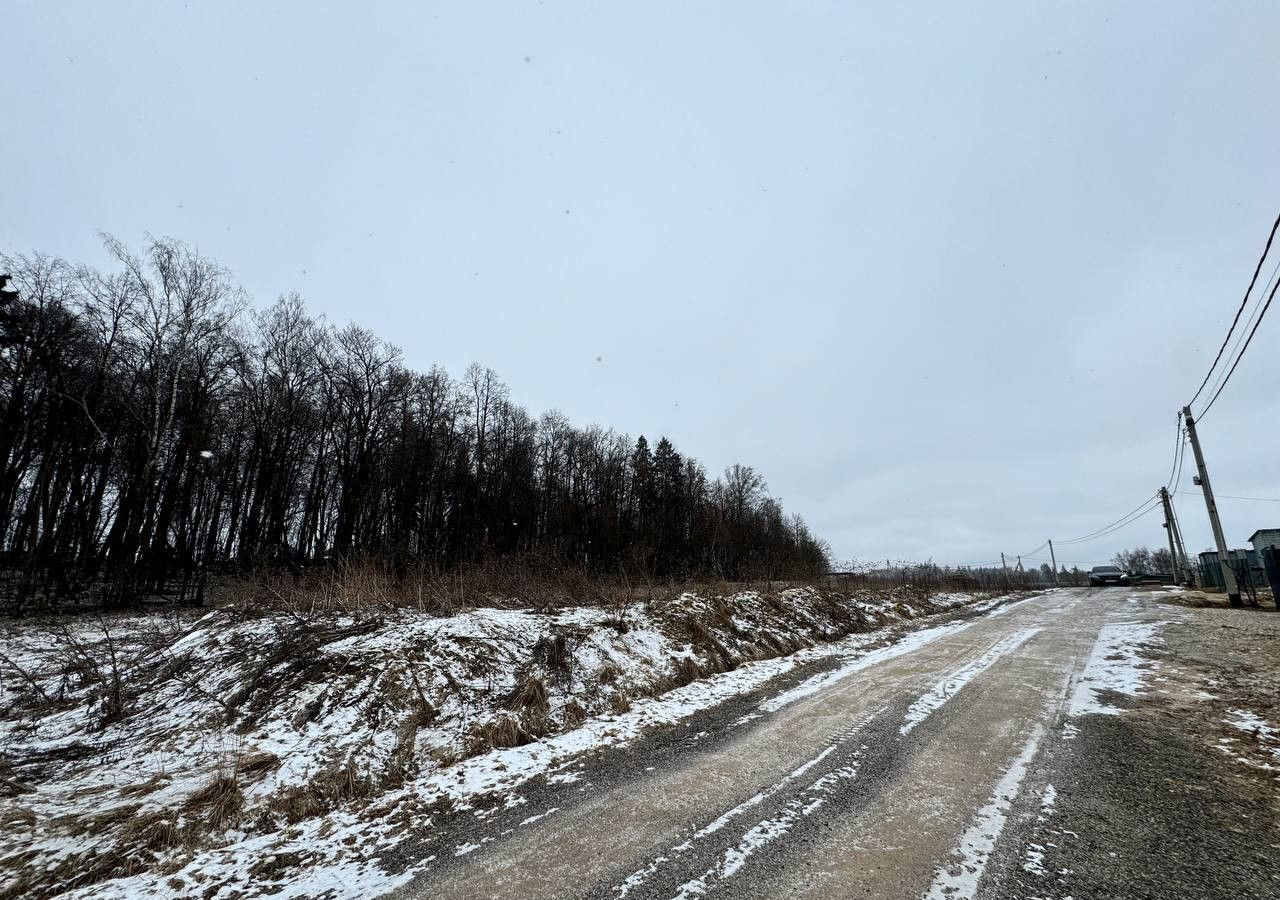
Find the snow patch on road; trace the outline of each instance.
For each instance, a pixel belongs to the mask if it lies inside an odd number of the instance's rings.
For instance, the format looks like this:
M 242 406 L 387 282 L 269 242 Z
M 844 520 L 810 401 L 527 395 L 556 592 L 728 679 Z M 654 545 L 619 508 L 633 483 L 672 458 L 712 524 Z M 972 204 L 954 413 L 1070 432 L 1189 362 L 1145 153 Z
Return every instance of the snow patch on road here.
M 1040 631 L 1040 627 L 1033 626 L 1022 630 L 995 643 L 982 655 L 947 678 L 939 682 L 929 691 L 914 702 L 907 711 L 904 724 L 900 727 L 900 734 L 906 735 L 943 705 L 953 696 L 1006 655 L 1015 650 Z
M 1141 695 L 1146 673 L 1153 665 L 1138 654 L 1140 650 L 1158 640 L 1158 633 L 1167 621 L 1146 623 L 1121 623 L 1103 626 L 1079 681 L 1075 687 L 1067 710 L 1069 717 L 1090 714 L 1118 714 L 1121 710 L 1101 701 L 1098 696 L 1101 691 L 1111 691 L 1130 696 Z
M 1040 822 L 1042 822 L 1054 814 L 1056 805 L 1057 792 L 1053 784 L 1048 784 L 1042 794 Z
M 1043 729 L 1037 726 L 1019 754 L 1013 761 L 997 785 L 989 802 L 979 810 L 975 819 L 963 836 L 954 853 L 956 859 L 952 867 L 939 869 L 923 900 L 971 900 L 976 896 L 978 885 L 996 843 L 1003 830 L 1010 809 L 1018 793 L 1043 734 Z
M 762 702 L 758 708 L 767 712 L 774 712 L 786 706 L 824 690 L 872 666 L 916 651 L 941 638 L 959 633 L 971 627 L 971 622 L 958 622 L 931 627 L 910 634 L 891 645 L 867 652 L 854 658 L 838 669 L 813 676 L 796 686 Z
M 1221 738 L 1218 743 L 1219 750 L 1250 766 L 1274 772 L 1280 762 L 1280 731 L 1274 726 L 1254 713 L 1243 709 L 1234 709 L 1230 711 L 1231 718 L 1224 721 L 1230 726 L 1249 735 L 1255 743 L 1255 756 L 1261 754 L 1263 761 L 1259 762 L 1246 753 L 1237 751 L 1236 746 L 1239 742 L 1231 738 Z M 1264 761 L 1268 759 L 1272 759 L 1275 763 Z
M 1257 736 L 1262 740 L 1275 740 L 1277 736 L 1277 729 L 1255 714 L 1249 711 L 1241 709 L 1232 709 L 1231 714 L 1232 718 L 1228 719 L 1227 723 L 1240 730 Z

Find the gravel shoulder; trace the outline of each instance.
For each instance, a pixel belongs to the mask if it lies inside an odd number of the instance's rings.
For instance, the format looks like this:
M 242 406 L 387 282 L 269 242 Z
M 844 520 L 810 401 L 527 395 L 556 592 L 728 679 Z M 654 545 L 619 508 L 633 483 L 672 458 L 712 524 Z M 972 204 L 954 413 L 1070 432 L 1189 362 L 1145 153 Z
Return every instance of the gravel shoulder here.
M 1270 610 L 1190 607 L 1164 603 L 1156 595 L 1142 599 L 1177 617 L 1144 654 L 1150 667 L 1150 688 L 1139 698 L 1112 696 L 1107 700 L 1122 709 L 1120 716 L 1083 716 L 1073 737 L 1045 755 L 1041 779 L 1057 786 L 1053 813 L 1046 816 L 1030 802 L 1021 804 L 1022 840 L 1009 842 L 991 868 L 1001 874 L 988 886 L 988 896 L 1066 898 L 1274 898 L 1280 895 L 1280 735 L 1263 725 L 1251 729 L 1252 719 L 1273 727 L 1280 721 L 1280 616 Z

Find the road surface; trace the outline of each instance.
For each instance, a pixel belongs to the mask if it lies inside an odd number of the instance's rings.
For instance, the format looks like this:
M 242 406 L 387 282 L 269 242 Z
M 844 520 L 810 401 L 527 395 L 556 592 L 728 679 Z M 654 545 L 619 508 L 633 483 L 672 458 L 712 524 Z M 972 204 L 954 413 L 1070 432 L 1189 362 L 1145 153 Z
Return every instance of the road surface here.
M 1218 715 L 1210 682 L 1192 664 L 1119 646 L 1125 638 L 1163 635 L 1193 614 L 1140 591 L 1073 589 L 1038 595 L 979 616 L 932 622 L 880 650 L 795 673 L 758 692 L 626 747 L 602 752 L 526 792 L 519 807 L 456 817 L 445 839 L 404 853 L 436 855 L 432 868 L 397 896 L 441 900 L 488 898 L 1030 898 L 1272 898 L 1280 896 L 1276 780 L 1220 752 L 1196 728 Z M 1101 669 L 1140 695 L 1095 691 Z

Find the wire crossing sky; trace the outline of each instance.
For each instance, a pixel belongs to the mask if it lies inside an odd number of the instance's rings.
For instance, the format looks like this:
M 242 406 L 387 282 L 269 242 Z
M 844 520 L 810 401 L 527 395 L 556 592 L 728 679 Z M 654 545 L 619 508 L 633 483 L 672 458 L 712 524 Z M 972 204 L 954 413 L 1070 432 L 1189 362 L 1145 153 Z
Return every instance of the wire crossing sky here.
M 147 232 L 184 239 L 229 267 L 260 305 L 294 289 L 335 322 L 353 319 L 401 345 L 413 367 L 491 365 L 533 413 L 557 407 L 573 421 L 671 439 L 716 472 L 737 461 L 758 467 L 775 495 L 831 542 L 837 558 L 967 560 L 1103 529 L 1169 476 L 1169 422 L 1204 377 L 1236 310 L 1280 201 L 1280 124 L 1267 114 L 1280 73 L 1275 3 L 986 5 L 981 14 L 950 4 L 896 5 L 719 3 L 569 4 L 179 4 L 13 2 L 6 7 L 0 249 L 46 252 L 105 266 L 99 230 L 140 247 Z M 1274 460 L 1280 425 L 1274 366 L 1280 335 L 1273 317 L 1262 326 L 1200 433 L 1216 490 L 1238 497 L 1280 497 Z M 1103 563 L 1122 545 L 1165 546 L 1158 516 L 1144 516 L 1065 555 Z M 1278 522 L 1268 504 L 1222 503 L 1230 543 Z M 1211 545 L 1202 503 L 1175 493 L 1189 553 Z

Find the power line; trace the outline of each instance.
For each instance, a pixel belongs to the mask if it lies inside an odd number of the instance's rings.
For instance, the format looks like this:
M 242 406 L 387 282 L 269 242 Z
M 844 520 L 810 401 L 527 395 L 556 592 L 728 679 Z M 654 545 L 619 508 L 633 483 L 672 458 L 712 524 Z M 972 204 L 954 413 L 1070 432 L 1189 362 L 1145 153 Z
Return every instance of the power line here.
M 1185 427 L 1180 429 L 1179 438 L 1179 451 L 1176 468 L 1172 484 L 1168 486 L 1171 490 L 1176 490 L 1181 483 L 1183 466 L 1186 456 L 1186 448 L 1187 442 L 1185 432 Z
M 1231 326 L 1205 378 L 1188 405 L 1194 404 L 1208 382 L 1218 364 L 1252 292 L 1265 260 L 1268 254 L 1277 230 L 1280 229 L 1280 216 L 1278 216 L 1273 226 L 1243 299 L 1236 313 Z
M 1090 542 L 1102 539 L 1108 537 L 1140 519 L 1161 508 L 1158 496 L 1150 506 L 1123 522 L 1108 530 L 1099 534 L 1074 542 L 1079 543 Z
M 1215 498 L 1222 499 L 1229 499 L 1245 501 L 1266 502 L 1280 502 L 1280 498 L 1267 498 L 1227 495 L 1217 494 L 1215 491 Z M 1177 493 L 1192 495 L 1198 495 L 1193 491 L 1178 491 Z
M 1068 540 L 1057 541 L 1058 545 L 1076 544 L 1096 539 L 1105 536 L 1139 518 L 1154 509 L 1159 500 L 1158 494 L 1154 494 L 1135 509 L 1108 525 L 1082 536 Z
M 1183 446 L 1182 429 L 1182 420 L 1183 414 L 1180 410 L 1177 415 L 1175 437 L 1175 448 L 1169 481 L 1165 484 L 1173 484 L 1174 474 L 1177 470 L 1179 465 Z
M 1225 388 L 1236 368 L 1239 364 L 1258 329 L 1277 291 L 1280 287 L 1280 280 L 1277 280 L 1270 293 L 1265 304 L 1258 315 L 1257 319 L 1244 344 L 1222 383 L 1199 415 L 1199 419 L 1203 419 L 1204 415 L 1211 409 L 1215 401 Z
M 1106 560 L 1081 560 L 1059 559 L 1058 564 L 1068 563 L 1075 565 L 1083 565 L 1104 564 L 1110 562 Z M 1039 557 L 1029 557 L 1034 560 L 1044 562 L 1050 562 L 1050 559 Z
M 1030 557 L 1034 554 L 1038 552 L 1048 546 L 1048 540 L 1047 540 L 1032 550 L 1026 553 L 1020 554 L 1015 554 L 1015 556 Z
M 1260 309 L 1277 275 L 1280 271 L 1279 261 L 1259 293 L 1249 316 L 1237 331 L 1234 342 L 1226 357 L 1228 359 L 1235 358 L 1248 331 L 1258 317 Z M 1227 368 L 1224 362 L 1206 393 L 1208 395 L 1214 395 L 1223 384 L 1227 375 Z

